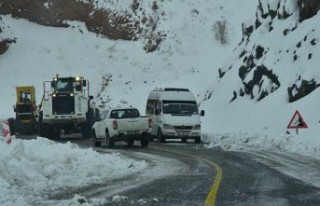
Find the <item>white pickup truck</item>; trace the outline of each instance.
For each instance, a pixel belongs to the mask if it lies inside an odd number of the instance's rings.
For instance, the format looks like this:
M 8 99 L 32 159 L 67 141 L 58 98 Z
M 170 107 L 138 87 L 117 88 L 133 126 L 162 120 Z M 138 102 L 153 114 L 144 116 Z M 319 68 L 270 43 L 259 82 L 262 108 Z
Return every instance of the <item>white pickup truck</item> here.
M 152 137 L 149 135 L 151 128 L 151 119 L 146 116 L 140 116 L 139 111 L 135 108 L 122 108 L 120 109 L 114 109 L 108 110 L 101 112 L 100 116 L 100 120 L 96 122 L 92 127 L 93 133 L 93 138 L 94 146 L 100 146 L 103 144 L 110 148 L 114 147 L 116 141 L 125 141 L 129 146 L 133 145 L 135 140 L 140 140 L 142 147 L 146 147 Z

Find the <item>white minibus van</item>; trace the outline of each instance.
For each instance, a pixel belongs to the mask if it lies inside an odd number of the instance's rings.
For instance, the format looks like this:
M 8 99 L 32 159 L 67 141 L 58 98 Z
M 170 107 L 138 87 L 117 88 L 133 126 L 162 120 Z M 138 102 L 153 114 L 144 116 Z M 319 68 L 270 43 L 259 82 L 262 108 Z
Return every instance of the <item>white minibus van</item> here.
M 148 97 L 147 101 L 146 110 L 146 114 L 152 118 L 152 126 L 151 135 L 157 138 L 160 142 L 164 142 L 168 139 L 181 139 L 183 143 L 188 139 L 194 139 L 195 143 L 200 143 L 201 137 L 201 125 L 200 116 L 204 115 L 203 109 L 200 114 L 196 100 L 193 94 L 188 89 L 182 88 L 165 88 L 163 89 L 156 89 L 151 91 Z

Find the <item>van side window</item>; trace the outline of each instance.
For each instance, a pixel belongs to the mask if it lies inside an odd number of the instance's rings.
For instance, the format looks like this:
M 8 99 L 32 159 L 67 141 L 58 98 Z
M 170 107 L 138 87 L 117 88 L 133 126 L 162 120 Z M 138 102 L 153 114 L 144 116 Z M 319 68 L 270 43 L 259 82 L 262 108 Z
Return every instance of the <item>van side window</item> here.
M 146 114 L 149 115 L 153 115 L 157 104 L 158 100 L 153 100 L 149 99 L 147 102 L 146 110 Z

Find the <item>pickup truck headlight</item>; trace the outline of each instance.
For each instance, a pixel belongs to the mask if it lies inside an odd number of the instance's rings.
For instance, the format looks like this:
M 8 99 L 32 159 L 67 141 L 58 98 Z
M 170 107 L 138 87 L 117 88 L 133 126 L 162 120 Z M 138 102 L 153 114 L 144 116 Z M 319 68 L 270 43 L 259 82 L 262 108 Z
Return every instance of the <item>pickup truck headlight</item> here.
M 201 129 L 201 125 L 194 125 L 193 130 L 200 130 Z
M 170 130 L 174 130 L 174 127 L 170 125 L 166 124 L 163 125 L 164 129 Z

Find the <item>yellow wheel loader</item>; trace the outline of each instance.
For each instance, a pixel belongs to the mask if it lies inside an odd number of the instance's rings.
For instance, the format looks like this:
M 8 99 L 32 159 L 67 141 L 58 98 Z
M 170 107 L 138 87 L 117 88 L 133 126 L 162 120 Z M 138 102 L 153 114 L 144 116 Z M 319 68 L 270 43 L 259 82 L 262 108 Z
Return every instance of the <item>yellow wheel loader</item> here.
M 37 112 L 37 108 L 35 98 L 35 88 L 32 86 L 18 86 L 20 87 L 16 87 L 16 104 L 14 105 L 15 119 L 9 119 L 10 127 L 13 133 L 18 132 L 16 133 L 23 134 L 33 134 L 38 133 Z

